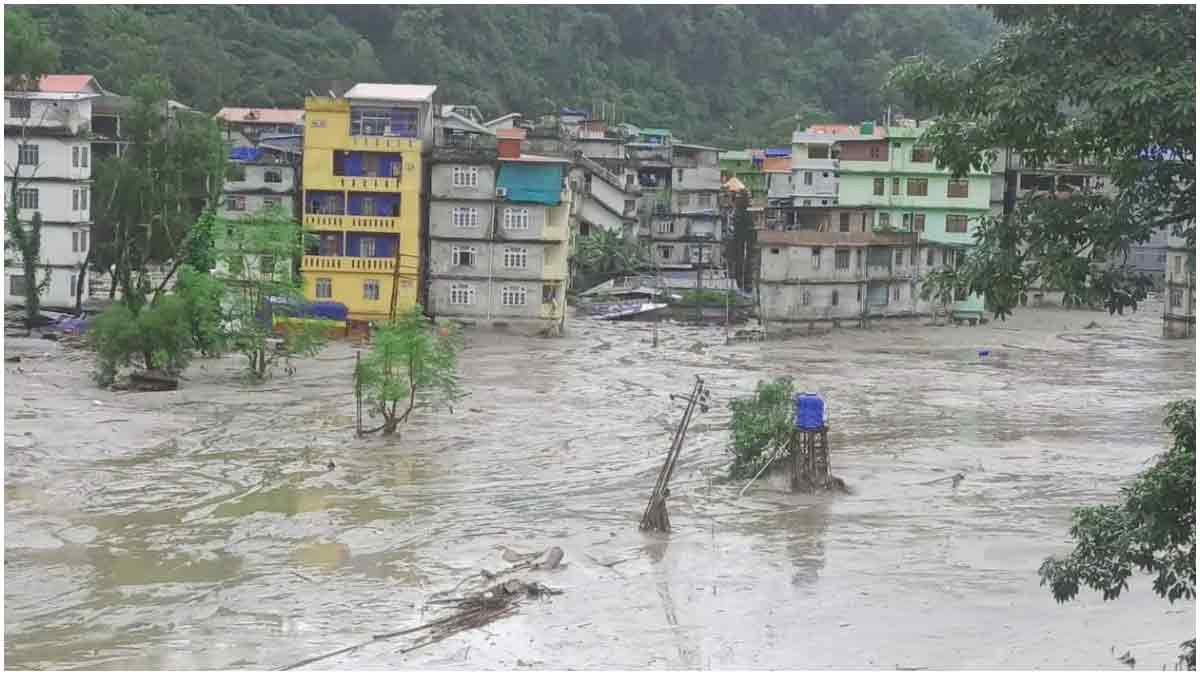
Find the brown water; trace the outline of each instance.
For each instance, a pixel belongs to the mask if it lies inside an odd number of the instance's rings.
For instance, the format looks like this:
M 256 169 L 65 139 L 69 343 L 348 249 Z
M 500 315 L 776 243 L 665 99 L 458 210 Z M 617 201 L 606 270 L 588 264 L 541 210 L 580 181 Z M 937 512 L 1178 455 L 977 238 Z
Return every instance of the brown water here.
M 1195 342 L 1162 340 L 1155 307 L 1129 318 L 1082 312 L 1028 311 L 1003 324 L 957 329 L 898 324 L 780 342 L 723 345 L 723 329 L 665 326 L 655 350 L 648 325 L 571 321 L 561 341 L 472 333 L 462 363 L 470 398 L 453 412 L 424 413 L 397 439 L 354 439 L 350 347 L 340 344 L 286 376 L 252 388 L 234 379 L 237 359 L 196 363 L 181 392 L 123 395 L 97 390 L 82 374 L 86 361 L 62 356 L 53 343 L 9 340 L 8 353 L 52 353 L 5 367 L 5 661 L 8 668 L 273 668 L 437 617 L 423 601 L 482 568 L 502 570 L 501 544 L 526 552 L 561 545 L 568 567 L 534 577 L 565 594 L 524 605 L 516 615 L 408 654 L 404 638 L 376 643 L 312 666 L 316 668 L 768 668 L 879 667 L 1119 668 L 1115 656 L 1130 650 L 1141 669 L 1174 665 L 1179 642 L 1194 634 L 1195 604 L 1160 601 L 1142 577 L 1115 603 L 1087 591 L 1075 602 L 1057 606 L 1035 573 L 1044 555 L 1065 552 L 1071 507 L 1108 500 L 1163 446 L 1162 405 L 1195 392 Z M 725 483 L 727 399 L 750 392 L 757 380 L 787 374 L 827 397 L 834 469 L 855 491 L 849 496 L 796 496 L 762 480 L 737 498 L 744 483 Z M 667 396 L 688 391 L 696 374 L 707 379 L 718 406 L 697 417 L 672 485 L 670 537 L 644 536 L 636 527 L 682 406 Z M 957 490 L 943 479 L 964 472 Z

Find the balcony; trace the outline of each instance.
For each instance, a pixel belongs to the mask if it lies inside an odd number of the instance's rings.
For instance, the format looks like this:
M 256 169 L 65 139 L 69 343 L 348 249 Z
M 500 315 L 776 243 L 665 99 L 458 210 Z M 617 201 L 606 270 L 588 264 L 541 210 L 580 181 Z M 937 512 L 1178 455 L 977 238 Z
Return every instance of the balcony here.
M 422 142 L 419 138 L 413 138 L 394 136 L 372 135 L 347 135 L 342 142 L 344 150 L 377 151 L 414 151 L 421 152 Z
M 399 191 L 405 188 L 402 178 L 394 177 L 346 176 L 333 175 L 330 180 L 320 181 L 321 185 L 316 185 L 317 188 L 326 188 L 331 187 L 336 189 L 357 190 Z
M 355 272 L 390 273 L 394 272 L 395 258 L 370 258 L 339 256 L 306 255 L 302 257 L 301 268 L 302 272 Z
M 304 229 L 316 230 L 359 231 L 387 233 L 400 233 L 406 230 L 403 217 L 392 217 L 316 214 L 305 214 L 303 218 Z

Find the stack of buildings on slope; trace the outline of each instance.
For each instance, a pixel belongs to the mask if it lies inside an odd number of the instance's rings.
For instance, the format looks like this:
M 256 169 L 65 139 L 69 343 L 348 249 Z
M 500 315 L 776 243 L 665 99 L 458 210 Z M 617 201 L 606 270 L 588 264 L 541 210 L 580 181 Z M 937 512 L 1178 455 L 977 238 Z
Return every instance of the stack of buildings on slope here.
M 570 230 L 571 193 L 566 182 L 570 159 L 524 153 L 525 129 L 509 127 L 492 130 L 462 116 L 442 115 L 437 122 L 439 129 L 429 162 L 428 263 L 429 276 L 427 308 L 436 319 L 508 327 L 523 333 L 560 334 L 565 316 Z
M 884 128 L 867 122 L 858 127 L 824 126 L 797 133 L 793 138 L 790 206 L 779 199 L 773 231 L 759 234 L 761 311 L 768 322 L 865 321 L 873 317 L 930 314 L 936 307 L 920 299 L 919 276 L 938 267 L 956 265 L 971 240 L 972 228 L 989 208 L 990 176 L 982 171 L 957 180 L 935 166 L 929 151 L 918 142 L 922 131 L 915 121 Z M 959 294 L 947 310 L 957 319 L 977 321 L 983 317 L 983 298 Z
M 339 302 L 346 305 L 351 322 L 381 321 L 417 303 L 421 269 L 421 225 L 423 217 L 423 151 L 432 145 L 434 134 L 433 86 L 358 83 L 341 97 L 306 97 L 303 163 L 303 227 L 317 242 L 303 257 L 300 266 L 306 295 L 310 300 Z
M 94 101 L 109 95 L 92 76 L 85 75 L 45 75 L 35 82 L 8 80 L 5 93 L 5 204 L 15 197 L 20 222 L 30 222 L 40 212 L 42 222 L 40 271 L 36 280 L 26 280 L 19 253 L 5 247 L 5 304 L 24 304 L 26 284 L 45 283 L 41 304 L 48 308 L 74 308 L 79 284 L 84 298 L 89 296 L 89 281 L 83 267 L 91 241 L 92 168 L 96 159 L 92 151 Z M 115 153 L 117 142 L 106 137 Z M 6 232 L 14 224 L 6 222 Z

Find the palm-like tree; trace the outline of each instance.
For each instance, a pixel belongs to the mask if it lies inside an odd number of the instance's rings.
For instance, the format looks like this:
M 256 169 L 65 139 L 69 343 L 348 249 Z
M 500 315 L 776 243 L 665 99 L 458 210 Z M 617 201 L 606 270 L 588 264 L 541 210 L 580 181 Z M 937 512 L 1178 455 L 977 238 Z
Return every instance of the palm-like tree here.
M 578 238 L 575 260 L 580 276 L 590 284 L 619 275 L 634 273 L 645 267 L 647 263 L 644 251 L 635 244 L 627 241 L 618 233 L 602 229 L 596 229 L 589 236 Z

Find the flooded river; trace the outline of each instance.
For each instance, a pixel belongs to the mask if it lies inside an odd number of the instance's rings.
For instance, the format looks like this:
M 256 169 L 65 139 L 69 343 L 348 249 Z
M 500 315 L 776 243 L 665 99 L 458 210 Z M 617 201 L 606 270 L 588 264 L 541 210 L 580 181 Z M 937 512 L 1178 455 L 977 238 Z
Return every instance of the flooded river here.
M 1115 603 L 1086 590 L 1077 601 L 1058 606 L 1036 576 L 1043 557 L 1067 551 L 1071 507 L 1114 499 L 1120 486 L 1163 449 L 1162 407 L 1195 391 L 1195 342 L 1160 340 L 1159 307 L 1131 316 L 1040 310 L 972 329 L 900 323 L 781 341 L 724 345 L 723 329 L 664 325 L 655 349 L 647 325 L 572 320 L 560 341 L 470 332 L 461 367 L 470 397 L 452 412 L 423 413 L 397 439 L 353 438 L 352 347 L 338 344 L 286 376 L 253 387 L 234 379 L 239 360 L 197 361 L 178 393 L 124 394 L 99 390 L 86 380 L 87 358 L 42 341 L 9 340 L 8 353 L 27 357 L 5 366 L 5 665 L 10 668 L 185 669 L 278 667 L 436 618 L 426 600 L 481 569 L 501 570 L 501 545 L 527 552 L 560 545 L 566 567 L 529 576 L 564 594 L 523 604 L 515 615 L 415 651 L 401 636 L 315 663 L 309 668 L 632 669 L 655 668 L 1118 668 L 1117 655 L 1130 651 L 1141 670 L 1173 666 L 1181 641 L 1194 634 L 1195 604 L 1160 601 L 1140 576 Z M 853 495 L 803 497 L 761 480 L 739 497 L 743 482 L 726 482 L 727 400 L 751 392 L 757 380 L 788 374 L 827 397 L 834 471 L 852 487 Z M 708 382 L 718 405 L 696 418 L 672 485 L 670 537 L 643 535 L 636 527 L 683 405 L 668 394 L 686 394 L 697 374 Z M 947 477 L 966 475 L 955 489 Z

